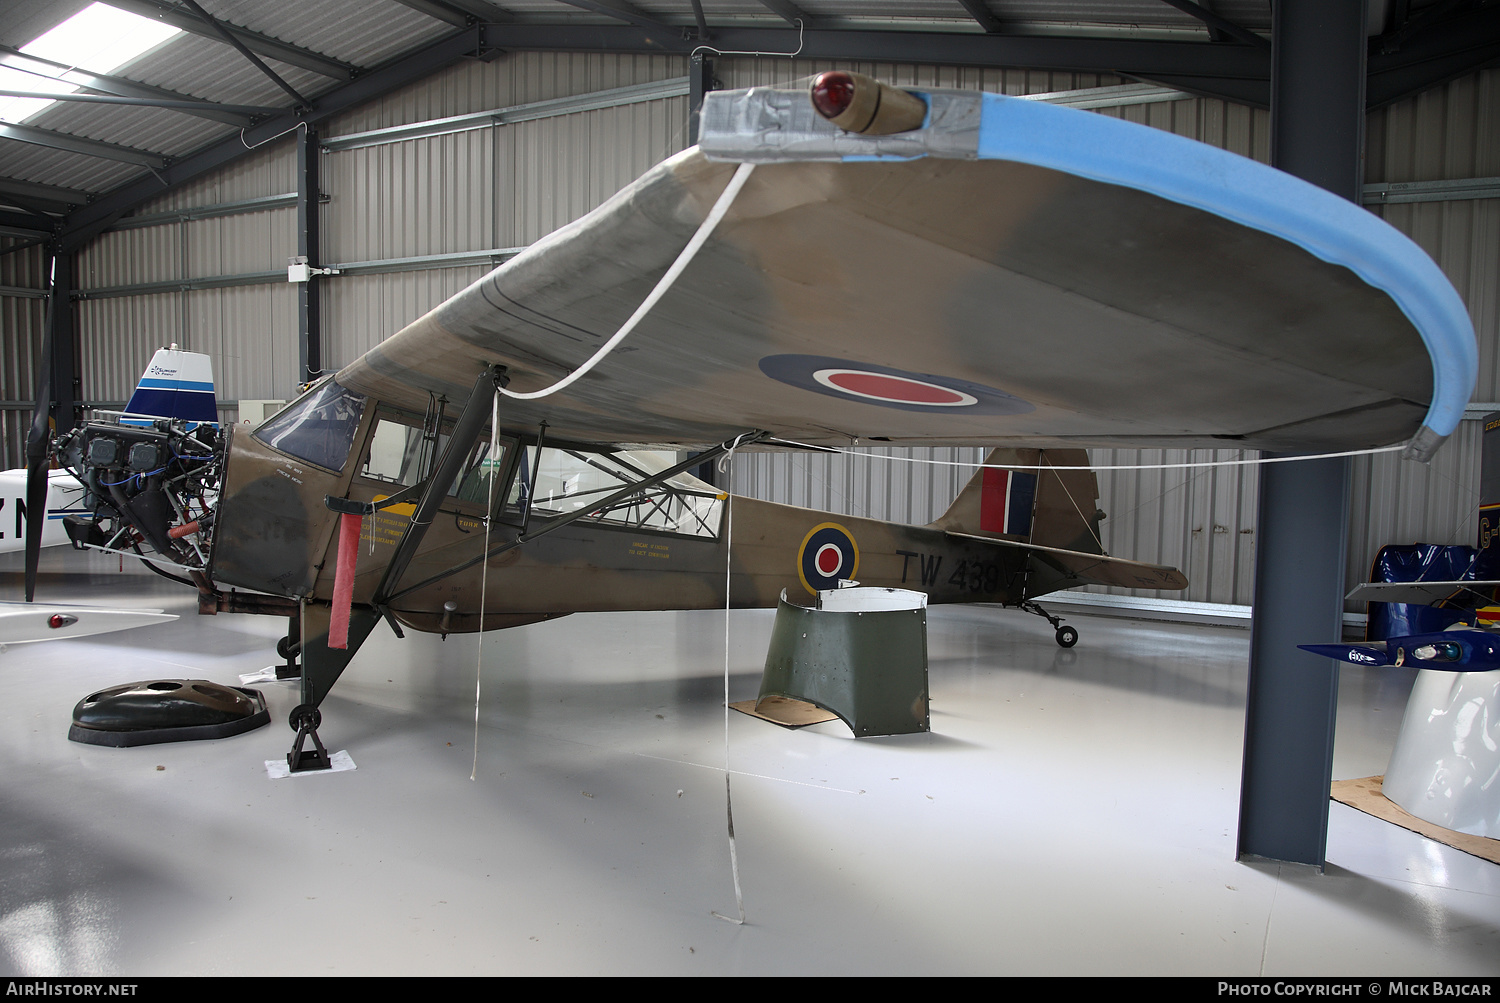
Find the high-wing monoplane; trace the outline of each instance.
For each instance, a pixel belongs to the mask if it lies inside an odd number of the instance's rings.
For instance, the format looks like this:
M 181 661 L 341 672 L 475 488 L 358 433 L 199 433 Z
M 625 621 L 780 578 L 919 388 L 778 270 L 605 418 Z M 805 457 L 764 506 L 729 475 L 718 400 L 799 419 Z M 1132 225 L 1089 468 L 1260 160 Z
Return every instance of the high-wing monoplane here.
M 852 74 L 824 74 L 809 92 L 760 89 L 707 95 L 699 145 L 659 165 L 588 215 L 557 231 L 315 386 L 269 422 L 215 439 L 165 427 L 162 478 L 127 476 L 127 432 L 90 423 L 61 443 L 97 500 L 199 585 L 202 610 L 290 614 L 303 667 L 295 755 L 317 732 L 320 702 L 375 624 L 443 633 L 515 626 L 577 611 L 760 606 L 857 576 L 864 584 L 923 588 L 934 602 L 990 601 L 1035 608 L 1035 597 L 1078 583 L 1180 589 L 1179 571 L 1104 556 L 1084 445 L 1205 446 L 1316 452 L 1408 443 L 1408 455 L 1426 459 L 1455 427 L 1473 386 L 1476 350 L 1467 311 L 1429 257 L 1399 233 L 1357 206 L 1255 162 L 1171 134 L 1100 116 L 986 93 L 898 90 Z M 999 450 L 943 517 L 929 527 L 900 526 L 730 497 L 687 472 L 738 448 L 830 448 L 885 444 L 980 444 Z M 217 491 L 211 514 L 196 505 Z

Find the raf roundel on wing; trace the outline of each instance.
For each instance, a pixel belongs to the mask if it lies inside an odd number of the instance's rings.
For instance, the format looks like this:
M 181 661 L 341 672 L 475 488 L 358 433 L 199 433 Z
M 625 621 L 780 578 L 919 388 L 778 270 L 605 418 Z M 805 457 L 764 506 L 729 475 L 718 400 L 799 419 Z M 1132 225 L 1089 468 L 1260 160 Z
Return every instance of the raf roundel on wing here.
M 807 355 L 786 354 L 769 356 L 760 360 L 759 367 L 764 374 L 780 382 L 817 393 L 856 402 L 901 410 L 940 413 L 960 412 L 989 415 L 1021 414 L 1035 410 L 1032 405 L 1021 399 L 992 387 L 946 376 L 913 372 L 837 358 Z

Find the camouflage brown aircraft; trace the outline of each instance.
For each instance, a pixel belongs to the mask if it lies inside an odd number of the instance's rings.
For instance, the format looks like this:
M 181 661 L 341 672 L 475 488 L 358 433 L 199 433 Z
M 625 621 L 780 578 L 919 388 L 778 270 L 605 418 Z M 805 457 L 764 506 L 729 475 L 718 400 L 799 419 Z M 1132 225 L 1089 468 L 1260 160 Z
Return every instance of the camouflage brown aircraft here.
M 664 162 L 582 219 L 556 232 L 317 385 L 271 421 L 217 443 L 166 424 L 152 431 L 88 424 L 62 444 L 100 506 L 84 540 L 120 532 L 177 560 L 200 588 L 203 610 L 279 612 L 299 622 L 303 702 L 292 714 L 297 753 L 315 734 L 320 702 L 376 622 L 446 633 L 479 629 L 481 576 L 487 567 L 485 630 L 579 611 L 774 605 L 783 588 L 800 593 L 855 576 L 866 584 L 923 588 L 935 602 L 990 601 L 1035 608 L 1034 597 L 1080 582 L 1180 589 L 1180 572 L 1103 556 L 1093 475 L 1084 470 L 1083 445 L 1202 446 L 1321 452 L 1408 442 L 1408 455 L 1425 459 L 1456 426 L 1473 385 L 1476 351 L 1466 310 L 1439 270 L 1412 242 L 1357 206 L 1247 159 L 1117 119 L 983 93 L 897 90 L 851 74 L 823 74 L 809 93 L 760 89 L 707 96 L 699 146 Z M 686 472 L 735 448 L 831 448 L 856 443 L 991 445 L 996 460 L 1043 470 L 983 470 L 937 524 L 912 528 L 743 499 L 730 499 Z M 98 448 L 115 466 L 89 466 L 95 440 L 124 437 L 153 444 L 133 467 L 134 448 Z M 350 608 L 347 649 L 329 646 L 330 622 Z

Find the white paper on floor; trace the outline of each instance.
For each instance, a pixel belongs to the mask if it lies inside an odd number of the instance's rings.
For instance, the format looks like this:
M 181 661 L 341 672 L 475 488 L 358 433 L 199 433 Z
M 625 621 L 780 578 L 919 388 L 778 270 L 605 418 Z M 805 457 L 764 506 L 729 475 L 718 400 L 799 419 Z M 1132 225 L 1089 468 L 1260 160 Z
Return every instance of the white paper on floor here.
M 241 685 L 249 685 L 254 683 L 284 681 L 289 682 L 299 682 L 299 677 L 294 677 L 284 680 L 277 679 L 277 670 L 283 666 L 273 665 L 254 672 L 239 674 Z
M 327 770 L 311 770 L 292 773 L 285 759 L 265 761 L 268 777 L 273 780 L 294 777 L 314 776 L 346 771 L 352 771 L 357 768 L 347 751 L 339 751 L 330 756 L 331 768 Z

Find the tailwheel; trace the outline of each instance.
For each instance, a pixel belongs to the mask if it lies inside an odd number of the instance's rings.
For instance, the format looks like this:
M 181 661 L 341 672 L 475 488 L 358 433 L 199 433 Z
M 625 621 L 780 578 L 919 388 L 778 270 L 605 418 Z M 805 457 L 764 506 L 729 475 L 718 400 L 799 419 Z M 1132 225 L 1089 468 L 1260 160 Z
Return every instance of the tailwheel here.
M 329 770 L 332 766 L 330 758 L 316 731 L 321 722 L 321 713 L 317 707 L 305 703 L 293 709 L 289 717 L 289 725 L 297 733 L 292 749 L 287 756 L 289 770 L 294 773 L 316 770 Z M 310 738 L 315 749 L 304 750 L 303 746 Z
M 1064 624 L 1061 618 L 1049 612 L 1032 600 L 1023 600 L 1013 605 L 1025 611 L 1044 618 L 1055 628 L 1055 639 L 1058 645 L 1064 648 L 1070 648 L 1077 644 L 1079 635 L 1075 628 Z

